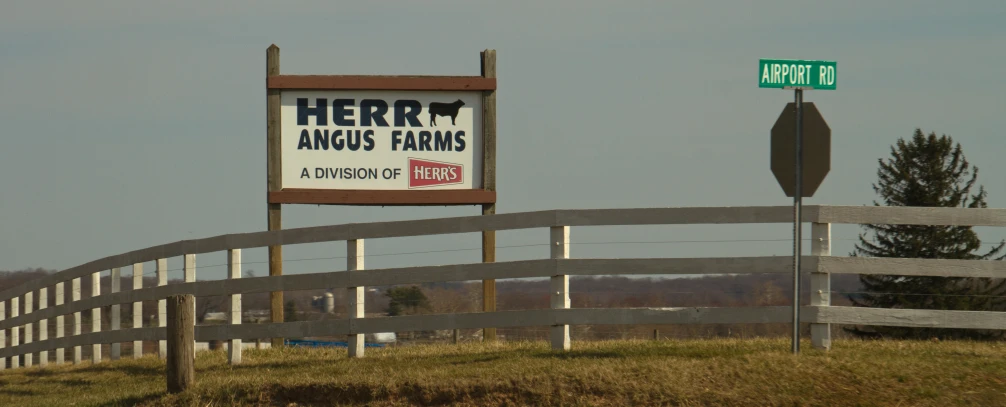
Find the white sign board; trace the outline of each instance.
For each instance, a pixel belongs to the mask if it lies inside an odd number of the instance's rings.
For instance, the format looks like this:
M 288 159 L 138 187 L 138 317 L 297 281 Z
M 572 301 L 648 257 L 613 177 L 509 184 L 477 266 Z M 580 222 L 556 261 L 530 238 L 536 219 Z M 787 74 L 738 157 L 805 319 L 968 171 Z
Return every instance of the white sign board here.
M 281 132 L 282 188 L 307 189 L 374 190 L 481 189 L 482 158 L 482 92 L 433 91 L 285 90 L 281 94 Z

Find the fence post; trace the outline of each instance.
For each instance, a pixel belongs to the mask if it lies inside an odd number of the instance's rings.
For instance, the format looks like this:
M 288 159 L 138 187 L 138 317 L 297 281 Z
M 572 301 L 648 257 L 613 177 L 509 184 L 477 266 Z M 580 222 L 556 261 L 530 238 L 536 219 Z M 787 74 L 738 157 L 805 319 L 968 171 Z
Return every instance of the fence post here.
M 47 308 L 48 298 L 48 287 L 44 287 L 38 290 L 38 310 L 41 311 Z M 44 341 L 48 340 L 48 319 L 41 319 L 39 323 L 39 341 Z M 47 350 L 43 350 L 39 352 L 39 366 L 44 367 L 48 365 L 49 354 Z
M 64 282 L 58 282 L 55 287 L 55 306 L 59 306 L 64 304 L 65 298 Z M 65 333 L 65 317 L 59 314 L 56 318 L 56 338 L 63 338 Z M 58 366 L 64 364 L 65 358 L 65 348 L 56 348 L 55 362 Z
M 6 347 L 7 339 L 6 329 L 0 329 L 0 349 L 4 349 Z M 6 318 L 6 301 L 0 301 L 0 321 L 4 321 Z M 7 358 L 0 358 L 0 370 L 5 370 L 7 366 Z
M 236 279 L 241 278 L 241 249 L 230 249 L 228 252 L 228 261 L 229 279 Z M 242 294 L 230 294 L 230 301 L 229 312 L 231 325 L 240 325 L 242 321 Z M 241 363 L 242 353 L 242 339 L 238 338 L 231 338 L 228 347 L 229 363 L 233 365 Z
M 81 300 L 81 280 L 79 277 L 73 279 L 71 285 L 71 301 L 75 302 Z M 82 331 L 82 316 L 80 311 L 73 313 L 74 317 L 73 334 L 75 336 L 81 335 Z M 75 365 L 81 363 L 82 359 L 82 351 L 81 346 L 78 345 L 73 347 L 73 362 Z
M 195 260 L 196 262 L 195 254 L 185 254 L 183 258 L 184 258 L 183 268 L 184 270 L 184 283 L 192 283 L 196 281 L 196 269 Z M 194 297 L 191 304 L 193 315 L 196 315 L 196 301 Z M 195 342 L 193 342 L 193 347 L 195 347 Z
M 168 278 L 167 273 L 167 259 L 157 259 L 156 264 L 156 275 L 159 286 L 167 285 Z M 166 320 L 167 316 L 166 299 L 160 299 L 158 302 L 158 327 L 166 327 Z M 167 354 L 167 344 L 166 340 L 158 340 L 158 354 L 160 359 L 165 359 Z
M 830 274 L 813 270 L 811 274 L 811 293 L 810 306 L 830 306 Z M 827 223 L 813 223 L 811 232 L 811 255 L 816 256 L 831 256 L 831 225 Z M 813 348 L 829 350 L 831 346 L 831 339 L 830 324 L 824 323 L 810 323 L 812 344 Z
M 32 312 L 34 296 L 32 291 L 30 291 L 24 294 L 24 315 L 27 317 Z M 33 342 L 33 324 L 30 322 L 24 325 L 24 344 L 26 345 Z M 31 352 L 24 354 L 24 367 L 31 367 L 33 364 L 33 355 Z
M 19 314 L 20 297 L 13 297 L 10 303 L 11 319 L 18 317 L 20 313 Z M 16 326 L 11 329 L 11 347 L 16 348 L 20 343 L 20 326 Z M 20 356 L 17 354 L 11 357 L 11 368 L 16 368 L 20 367 Z
M 138 290 L 142 289 L 143 283 L 143 263 L 137 263 L 132 266 L 132 290 Z M 138 301 L 132 303 L 132 328 L 143 328 L 142 315 L 143 310 L 142 301 Z M 143 341 L 133 341 L 133 358 L 138 358 L 142 357 L 143 351 Z
M 364 287 L 349 287 L 347 292 L 348 304 L 347 312 L 350 321 L 350 331 L 355 333 L 356 325 L 354 320 L 364 318 L 365 314 L 365 306 Z M 365 256 L 364 243 L 363 239 L 347 240 L 347 271 L 355 271 L 364 270 L 364 262 Z M 349 357 L 359 358 L 364 356 L 365 350 L 365 341 L 364 334 L 354 333 L 350 333 L 348 341 L 348 351 Z
M 121 329 L 121 304 L 111 304 L 110 326 L 110 330 L 117 330 Z M 111 284 L 110 285 L 110 293 L 116 293 L 121 291 L 121 268 L 112 268 L 110 275 Z M 121 343 L 115 342 L 110 345 L 110 360 L 119 360 L 121 355 Z
M 175 393 L 187 390 L 194 382 L 194 326 L 195 320 L 194 307 L 195 299 L 192 294 L 169 296 L 167 302 L 167 340 L 168 344 L 166 370 L 167 378 L 167 388 L 169 393 Z
M 551 288 L 551 309 L 570 309 L 569 284 L 569 279 L 568 275 L 555 275 L 550 278 Z M 569 259 L 569 234 L 570 230 L 569 226 L 558 226 L 556 227 L 551 227 L 550 234 L 552 244 L 550 246 L 552 259 Z M 569 325 L 554 325 L 550 328 L 552 349 L 557 350 L 569 350 L 570 346 Z
M 101 331 L 101 308 L 92 308 L 92 325 L 91 332 L 93 333 Z M 93 298 L 100 295 L 100 271 L 92 273 L 91 284 L 92 284 L 91 291 L 91 297 Z M 96 343 L 92 345 L 92 356 L 91 354 L 92 363 L 96 364 L 101 362 L 101 343 Z

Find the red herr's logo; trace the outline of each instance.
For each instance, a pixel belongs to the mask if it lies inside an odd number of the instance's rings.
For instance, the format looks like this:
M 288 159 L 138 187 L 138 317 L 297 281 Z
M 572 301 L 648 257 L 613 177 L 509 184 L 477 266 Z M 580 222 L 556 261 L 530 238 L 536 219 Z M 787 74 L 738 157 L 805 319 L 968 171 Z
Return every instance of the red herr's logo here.
M 447 163 L 413 158 L 409 158 L 409 188 L 417 188 L 444 185 L 457 184 L 463 183 L 463 166 L 459 164 Z

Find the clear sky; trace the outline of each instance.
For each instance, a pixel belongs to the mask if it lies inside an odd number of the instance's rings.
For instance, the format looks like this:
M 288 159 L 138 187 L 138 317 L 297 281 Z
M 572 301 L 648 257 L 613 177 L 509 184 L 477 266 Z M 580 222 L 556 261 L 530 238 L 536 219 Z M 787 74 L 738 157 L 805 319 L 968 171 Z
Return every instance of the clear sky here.
M 889 156 L 889 146 L 917 128 L 953 136 L 979 171 L 991 207 L 1006 207 L 1006 140 L 1001 129 L 1006 128 L 1006 2 L 999 0 L 948 1 L 807 1 L 710 2 L 506 1 L 343 2 L 183 1 L 152 3 L 115 0 L 85 2 L 7 0 L 0 10 L 0 269 L 35 267 L 63 269 L 105 256 L 178 240 L 265 230 L 265 50 L 271 43 L 281 47 L 281 71 L 292 74 L 381 74 L 478 75 L 480 50 L 498 50 L 498 212 L 565 208 L 790 205 L 769 170 L 769 130 L 793 92 L 757 88 L 758 58 L 837 59 L 839 90 L 806 92 L 832 127 L 832 171 L 809 204 L 871 205 L 878 158 Z M 572 242 L 780 239 L 774 242 L 573 245 L 573 257 L 786 255 L 791 252 L 791 226 L 686 226 L 572 229 Z M 285 206 L 284 227 L 478 214 L 477 207 L 387 208 Z M 285 249 L 285 259 L 326 259 L 287 263 L 287 274 L 344 269 L 344 244 L 330 243 Z M 368 244 L 368 254 L 478 248 L 478 234 L 458 236 L 383 240 Z M 372 257 L 367 268 L 478 261 L 478 250 L 420 255 Z M 546 243 L 547 230 L 499 233 L 500 246 Z M 223 278 L 223 253 L 199 256 L 200 278 Z M 847 255 L 860 228 L 836 225 L 834 254 Z M 547 247 L 500 248 L 499 260 L 545 257 Z M 245 252 L 246 268 L 266 274 L 264 249 Z M 981 229 L 982 237 L 998 241 L 1004 231 Z

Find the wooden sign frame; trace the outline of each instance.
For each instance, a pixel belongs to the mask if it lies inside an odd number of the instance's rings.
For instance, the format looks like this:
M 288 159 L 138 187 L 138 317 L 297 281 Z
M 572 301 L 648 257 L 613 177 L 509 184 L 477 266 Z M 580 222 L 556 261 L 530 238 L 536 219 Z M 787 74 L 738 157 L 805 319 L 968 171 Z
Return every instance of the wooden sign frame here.
M 269 183 L 268 200 L 270 204 L 318 204 L 375 206 L 471 205 L 492 204 L 496 203 L 495 178 L 495 102 L 496 80 L 495 76 L 487 76 L 484 68 L 482 76 L 376 76 L 342 75 L 269 75 L 267 79 L 267 91 L 277 91 L 275 101 L 270 100 L 267 152 L 269 178 L 276 181 Z M 282 163 L 281 159 L 279 96 L 283 90 L 383 90 L 406 91 L 482 91 L 483 106 L 482 171 L 483 189 L 407 190 L 291 189 L 282 187 Z
M 348 75 L 280 75 L 279 47 L 273 44 L 266 51 L 267 131 L 267 217 L 268 230 L 281 230 L 282 204 L 341 205 L 364 206 L 436 206 L 481 205 L 483 215 L 495 214 L 497 197 L 496 186 L 496 52 L 490 48 L 480 52 L 481 76 L 416 76 Z M 300 189 L 282 188 L 281 95 L 282 90 L 382 90 L 405 91 L 482 91 L 482 188 L 468 189 L 416 190 L 356 190 L 334 189 Z M 282 275 L 282 246 L 269 246 L 269 276 Z M 283 309 L 283 292 L 270 292 L 272 323 L 284 322 Z M 483 311 L 495 311 L 495 280 L 483 280 Z M 495 262 L 495 231 L 483 232 L 483 262 Z M 495 339 L 495 328 L 485 328 L 483 337 L 488 340 Z M 283 346 L 283 338 L 272 338 L 272 347 Z

